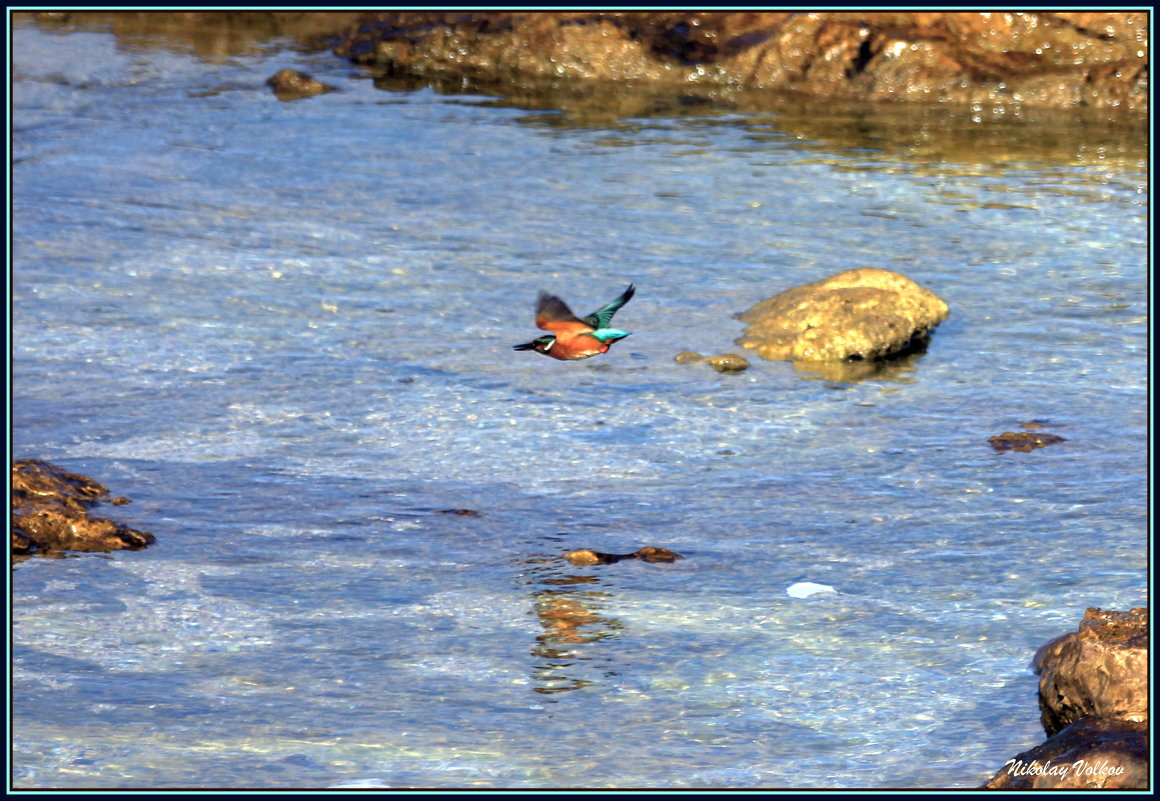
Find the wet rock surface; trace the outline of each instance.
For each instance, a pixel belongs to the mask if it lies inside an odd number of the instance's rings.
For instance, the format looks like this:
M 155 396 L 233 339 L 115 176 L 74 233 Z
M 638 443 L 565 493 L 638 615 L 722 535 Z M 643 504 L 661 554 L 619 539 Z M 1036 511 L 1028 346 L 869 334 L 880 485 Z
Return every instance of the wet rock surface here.
M 747 369 L 750 365 L 749 361 L 739 354 L 729 353 L 706 358 L 706 360 L 712 369 L 721 373 L 737 373 L 742 372 Z
M 930 123 L 945 125 L 954 106 L 967 122 L 1014 116 L 1071 131 L 1084 127 L 1120 145 L 1106 123 L 1143 125 L 1147 109 L 1147 15 L 1142 12 L 985 13 L 901 12 L 337 12 L 264 11 L 106 12 L 14 12 L 13 21 L 28 20 L 57 31 L 108 29 L 127 47 L 147 39 L 209 58 L 252 52 L 273 38 L 290 38 L 307 50 L 328 50 L 371 67 L 379 89 L 495 94 L 518 106 L 565 112 L 560 119 L 596 124 L 632 117 L 713 112 L 776 113 L 789 134 L 831 142 L 851 137 L 864 145 L 875 106 L 887 131 L 878 140 L 882 149 L 933 148 L 932 158 L 973 161 L 978 152 L 1012 151 L 1012 158 L 1074 155 L 1067 137 L 1026 136 L 1008 128 L 964 137 L 929 137 Z M 904 104 L 876 102 L 902 99 L 916 102 Z
M 103 501 L 119 506 L 129 502 L 126 498 L 111 498 L 107 488 L 90 478 L 68 472 L 52 464 L 39 460 L 27 459 L 14 462 L 12 472 L 11 546 L 13 554 L 48 553 L 63 551 L 89 551 L 106 552 L 122 549 L 140 550 L 156 540 L 151 533 L 133 530 L 105 519 L 90 516 L 89 511 Z
M 729 374 L 742 372 L 750 367 L 750 363 L 745 357 L 734 353 L 730 353 L 707 357 L 691 351 L 684 351 L 674 356 L 674 361 L 681 364 L 692 364 L 704 362 L 717 372 Z
M 683 559 L 681 555 L 667 549 L 646 546 L 631 554 L 619 555 L 603 553 L 585 549 L 577 550 L 564 555 L 565 559 L 575 565 L 586 565 L 611 564 L 628 559 L 638 559 L 648 562 L 673 562 Z
M 1039 697 L 1042 724 L 1050 740 L 1013 758 L 984 786 L 988 788 L 1025 789 L 1147 788 L 1150 777 L 1148 757 L 1148 610 L 1142 607 L 1121 613 L 1093 608 L 1087 610 L 1078 631 L 1059 637 L 1039 649 L 1032 663 L 1040 676 Z
M 282 101 L 290 101 L 319 95 L 333 90 L 333 88 L 315 79 L 306 73 L 291 69 L 282 69 L 266 80 L 266 85 L 270 87 L 278 99 Z
M 1133 721 L 1148 721 L 1148 683 L 1149 621 L 1147 608 L 1139 608 L 1124 612 L 1088 609 L 1077 632 L 1065 635 L 1045 645 L 1035 656 L 1034 665 L 1041 677 L 1039 698 L 1045 732 L 1052 735 L 1085 716 L 1117 718 Z
M 680 85 L 694 84 L 794 92 L 831 98 L 965 103 L 987 108 L 1008 105 L 1115 108 L 1144 113 L 1148 102 L 1148 17 L 1144 12 L 737 12 L 384 12 L 367 14 L 335 52 L 389 74 L 517 84 L 528 79 L 572 79 Z
M 1148 787 L 1149 777 L 1148 744 L 1148 728 L 1147 724 L 1092 717 L 1086 717 L 1061 731 L 1041 745 L 1022 753 L 1015 757 L 984 786 L 988 789 L 1141 789 Z
M 989 438 L 988 441 L 995 451 L 1001 452 L 1011 450 L 1021 452 L 1027 452 L 1053 444 L 1066 441 L 1064 437 L 1042 432 L 1013 432 L 1009 431 Z
M 736 343 L 768 360 L 813 361 L 872 361 L 903 354 L 920 346 L 935 327 L 949 316 L 949 308 L 941 298 L 902 275 L 886 270 L 866 268 L 843 272 L 814 283 L 790 289 L 757 304 L 738 317 L 749 325 Z

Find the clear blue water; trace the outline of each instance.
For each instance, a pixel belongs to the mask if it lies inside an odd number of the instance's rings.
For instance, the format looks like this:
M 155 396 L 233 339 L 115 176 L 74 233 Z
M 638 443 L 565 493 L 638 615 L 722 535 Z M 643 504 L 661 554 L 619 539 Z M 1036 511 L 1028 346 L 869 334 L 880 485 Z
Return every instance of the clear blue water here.
M 1144 128 L 1073 141 L 1045 131 L 1043 153 L 961 145 L 971 134 L 1001 143 L 990 122 L 925 126 L 915 139 L 854 141 L 809 134 L 777 114 L 714 113 L 582 125 L 473 96 L 383 92 L 338 60 L 277 49 L 213 61 L 163 49 L 123 49 L 101 31 L 58 36 L 19 26 L 13 39 L 13 457 L 49 459 L 135 500 L 101 513 L 158 536 L 148 551 L 20 562 L 12 574 L 14 786 L 27 788 L 422 787 L 975 787 L 1042 737 L 1030 659 L 1041 643 L 1075 627 L 1087 606 L 1122 609 L 1147 604 L 1147 181 Z M 863 265 L 898 270 L 941 295 L 953 309 L 925 352 L 894 378 L 843 383 L 760 360 L 739 376 L 673 363 L 677 351 L 730 352 L 742 326 L 732 315 L 784 289 Z M 535 292 L 553 290 L 585 314 L 634 281 L 639 294 L 615 319 L 633 335 L 603 357 L 567 364 L 510 349 L 532 338 Z M 625 554 L 647 544 L 679 551 L 684 562 L 574 567 L 560 556 L 577 547 Z M 280 104 L 261 83 L 282 66 L 303 67 L 341 92 Z M 1030 453 L 994 453 L 986 439 L 1037 418 L 1067 442 Z M 836 593 L 796 599 L 785 591 L 799 580 L 832 585 Z

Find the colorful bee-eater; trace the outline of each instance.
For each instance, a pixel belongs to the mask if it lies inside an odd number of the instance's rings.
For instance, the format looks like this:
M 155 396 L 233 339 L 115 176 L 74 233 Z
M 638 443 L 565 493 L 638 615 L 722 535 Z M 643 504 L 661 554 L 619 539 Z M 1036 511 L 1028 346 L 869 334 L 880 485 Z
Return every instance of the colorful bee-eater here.
M 540 293 L 537 304 L 535 322 L 538 328 L 552 332 L 531 342 L 514 346 L 514 350 L 533 350 L 559 360 L 578 360 L 607 352 L 612 344 L 628 336 L 629 332 L 609 328 L 608 324 L 615 313 L 632 298 L 635 292 L 635 286 L 630 284 L 623 294 L 597 311 L 583 318 L 577 318 L 560 298 L 544 292 Z

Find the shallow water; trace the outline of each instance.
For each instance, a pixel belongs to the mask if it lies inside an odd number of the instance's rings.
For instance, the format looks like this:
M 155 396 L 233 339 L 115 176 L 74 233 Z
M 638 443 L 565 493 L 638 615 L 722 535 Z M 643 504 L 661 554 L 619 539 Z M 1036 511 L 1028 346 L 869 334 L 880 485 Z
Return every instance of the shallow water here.
M 975 787 L 1042 736 L 1029 662 L 1037 646 L 1075 626 L 1088 605 L 1120 609 L 1146 604 L 1147 189 L 1143 130 L 1084 128 L 1073 139 L 1026 123 L 898 115 L 896 122 L 716 109 L 597 123 L 467 95 L 383 91 L 334 58 L 270 50 L 215 60 L 117 42 L 102 31 L 58 36 L 19 26 L 13 39 L 13 452 L 92 476 L 135 503 L 101 513 L 159 537 L 148 551 L 21 562 L 13 574 L 15 787 Z M 924 353 L 878 379 L 840 382 L 765 361 L 734 377 L 672 362 L 677 351 L 728 352 L 742 328 L 732 315 L 793 286 L 863 265 L 898 270 L 941 295 L 953 310 Z M 568 364 L 509 349 L 536 336 L 531 309 L 541 287 L 588 313 L 634 281 L 639 294 L 615 319 L 633 335 L 599 358 Z M 342 91 L 281 104 L 260 84 L 291 61 Z M 647 544 L 679 551 L 683 562 L 575 567 L 560 558 L 574 548 L 625 554 Z M 993 453 L 986 439 L 1036 418 L 1068 441 L 1031 453 Z M 802 600 L 785 591 L 804 580 L 837 590 Z

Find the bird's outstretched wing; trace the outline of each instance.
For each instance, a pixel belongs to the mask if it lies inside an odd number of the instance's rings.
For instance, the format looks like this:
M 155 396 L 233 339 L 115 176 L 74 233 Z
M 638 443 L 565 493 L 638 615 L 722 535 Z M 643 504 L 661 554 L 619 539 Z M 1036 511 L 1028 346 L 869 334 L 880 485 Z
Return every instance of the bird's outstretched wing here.
M 584 320 L 577 318 L 559 297 L 541 291 L 537 302 L 535 323 L 538 328 L 549 331 L 559 336 L 567 336 L 592 332 L 594 328 Z
M 586 317 L 581 321 L 595 329 L 603 329 L 607 327 L 614 314 L 632 298 L 635 293 L 635 285 L 630 283 L 628 287 L 619 297 Z

